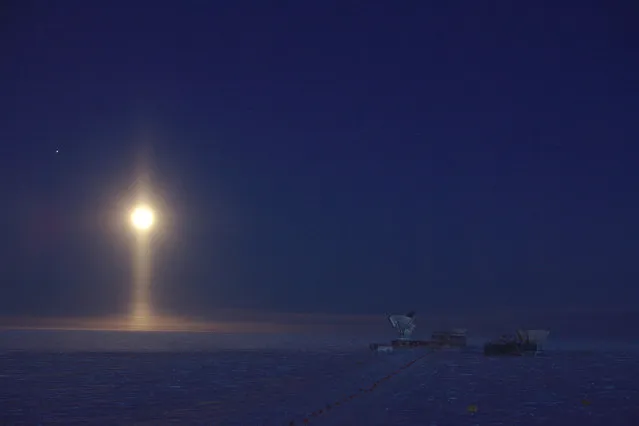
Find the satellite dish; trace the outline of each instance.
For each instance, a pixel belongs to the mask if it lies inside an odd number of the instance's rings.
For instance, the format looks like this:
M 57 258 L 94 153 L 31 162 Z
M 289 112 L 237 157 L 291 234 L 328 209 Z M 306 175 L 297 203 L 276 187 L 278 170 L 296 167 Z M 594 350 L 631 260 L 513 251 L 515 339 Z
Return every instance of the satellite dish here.
M 537 350 L 542 350 L 545 343 L 550 333 L 550 330 L 539 329 L 533 330 L 527 330 L 521 329 L 517 331 L 517 335 L 520 341 L 527 343 L 534 344 L 537 346 Z
M 397 330 L 399 334 L 399 338 L 405 340 L 410 338 L 415 327 L 415 313 L 416 312 L 412 311 L 407 314 L 403 315 L 398 314 L 392 315 L 391 314 L 388 318 L 393 328 Z

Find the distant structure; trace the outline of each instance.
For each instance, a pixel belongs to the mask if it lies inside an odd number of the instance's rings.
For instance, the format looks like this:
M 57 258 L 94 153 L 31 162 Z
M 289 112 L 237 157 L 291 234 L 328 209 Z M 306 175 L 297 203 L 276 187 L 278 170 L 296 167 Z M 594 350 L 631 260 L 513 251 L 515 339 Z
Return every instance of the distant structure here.
M 396 329 L 399 334 L 399 340 L 409 340 L 416 326 L 415 323 L 415 313 L 416 312 L 412 311 L 404 315 L 400 315 L 398 314 L 389 316 L 388 319 L 392 326 L 392 327 Z
M 431 338 L 432 342 L 441 346 L 448 347 L 467 347 L 467 329 L 461 328 L 457 328 L 449 331 L 439 331 L 433 332 Z
M 545 343 L 550 333 L 550 330 L 539 329 L 531 330 L 527 330 L 521 329 L 517 331 L 517 337 L 522 344 L 527 345 L 534 346 L 536 352 L 542 351 Z
M 388 319 L 391 325 L 398 333 L 399 337 L 388 344 L 372 343 L 369 346 L 371 350 L 379 352 L 392 352 L 393 348 L 404 348 L 408 349 L 418 347 L 425 347 L 437 349 L 452 348 L 462 348 L 466 346 L 466 329 L 454 329 L 450 331 L 433 332 L 431 340 L 418 340 L 412 339 L 412 335 L 416 326 L 415 321 L 415 312 L 412 311 L 404 315 L 399 314 L 389 315 Z
M 536 354 L 543 350 L 543 347 L 550 333 L 550 330 L 538 329 L 533 330 L 519 329 L 515 335 L 503 335 L 497 340 L 487 342 L 484 346 L 484 354 L 489 356 L 498 355 L 511 355 L 520 356 L 526 354 Z

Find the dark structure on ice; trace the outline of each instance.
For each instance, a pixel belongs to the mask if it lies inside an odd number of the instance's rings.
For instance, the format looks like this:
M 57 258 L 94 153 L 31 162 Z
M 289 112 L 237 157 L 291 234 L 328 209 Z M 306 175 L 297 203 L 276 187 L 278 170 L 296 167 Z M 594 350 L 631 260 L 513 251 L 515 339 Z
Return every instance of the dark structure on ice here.
M 374 351 L 385 351 L 389 348 L 410 348 L 419 347 L 442 348 L 462 348 L 467 346 L 467 329 L 455 329 L 451 331 L 442 331 L 433 333 L 430 340 L 420 340 L 412 339 L 412 334 L 415 328 L 415 312 L 412 311 L 404 315 L 397 314 L 388 316 L 388 319 L 391 325 L 399 334 L 400 337 L 390 342 L 390 345 L 384 344 L 373 343 L 369 345 L 370 349 Z
M 484 354 L 488 356 L 519 356 L 527 354 L 535 354 L 542 350 L 545 342 L 550 332 L 549 330 L 518 330 L 515 336 L 505 335 L 495 341 L 487 342 L 484 346 Z

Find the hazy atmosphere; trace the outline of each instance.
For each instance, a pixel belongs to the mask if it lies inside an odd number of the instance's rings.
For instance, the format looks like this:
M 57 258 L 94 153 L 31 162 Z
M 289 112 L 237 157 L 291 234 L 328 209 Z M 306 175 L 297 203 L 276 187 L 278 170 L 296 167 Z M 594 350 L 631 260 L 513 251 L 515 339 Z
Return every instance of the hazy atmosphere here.
M 639 324 L 637 256 L 639 252 L 639 146 L 639 64 L 636 7 L 616 2 L 402 2 L 306 1 L 277 6 L 267 2 L 95 2 L 74 0 L 50 1 L 4 1 L 0 18 L 0 186 L 2 206 L 0 325 L 89 324 L 129 314 L 138 301 L 169 328 L 180 328 L 175 321 L 223 321 L 228 318 L 293 323 L 285 313 L 294 312 L 315 323 L 384 321 L 384 314 L 415 309 L 429 323 L 490 329 L 514 323 L 584 334 L 594 324 L 620 335 Z M 152 230 L 132 229 L 129 215 L 138 202 L 150 206 L 155 215 Z

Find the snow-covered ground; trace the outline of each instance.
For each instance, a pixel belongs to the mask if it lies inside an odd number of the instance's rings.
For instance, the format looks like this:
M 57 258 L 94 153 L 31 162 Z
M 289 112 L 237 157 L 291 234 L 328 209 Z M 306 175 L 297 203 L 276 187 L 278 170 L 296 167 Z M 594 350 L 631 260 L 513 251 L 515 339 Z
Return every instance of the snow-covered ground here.
M 625 345 L 550 345 L 544 357 L 485 358 L 479 350 L 430 352 L 415 349 L 379 355 L 368 350 L 369 339 L 331 338 L 307 335 L 224 335 L 200 333 L 154 333 L 46 331 L 0 332 L 0 425 L 161 425 L 165 424 L 206 425 L 292 425 L 354 425 L 358 426 L 425 425 L 639 425 L 639 351 Z

